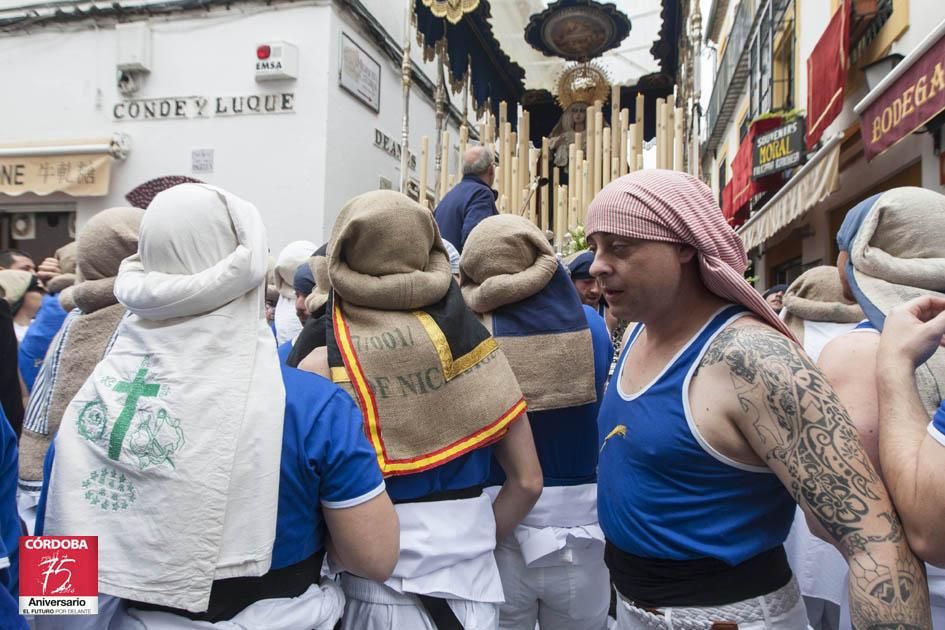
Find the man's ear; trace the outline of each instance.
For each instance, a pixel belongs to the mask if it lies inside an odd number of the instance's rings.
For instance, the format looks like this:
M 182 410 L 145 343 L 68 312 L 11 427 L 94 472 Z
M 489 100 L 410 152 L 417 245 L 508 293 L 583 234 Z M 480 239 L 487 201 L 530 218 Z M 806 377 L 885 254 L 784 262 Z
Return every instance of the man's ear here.
M 677 245 L 677 249 L 680 263 L 684 264 L 688 263 L 694 259 L 697 253 L 696 249 L 688 245 Z

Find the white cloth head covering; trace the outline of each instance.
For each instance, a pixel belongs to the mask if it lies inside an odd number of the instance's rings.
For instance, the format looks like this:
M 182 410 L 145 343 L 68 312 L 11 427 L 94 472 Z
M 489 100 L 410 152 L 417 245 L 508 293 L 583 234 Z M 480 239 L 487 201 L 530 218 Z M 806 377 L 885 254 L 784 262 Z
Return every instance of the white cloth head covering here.
M 449 257 L 451 274 L 456 275 L 460 274 L 460 254 L 453 244 L 446 239 L 441 239 Z
M 302 331 L 302 325 L 297 315 L 295 306 L 294 277 L 298 266 L 309 259 L 317 248 L 315 244 L 309 241 L 300 240 L 292 242 L 281 251 L 276 262 L 274 278 L 276 287 L 280 295 L 275 311 L 275 325 L 277 342 L 281 344 L 294 339 Z
M 266 232 L 256 207 L 224 191 L 204 184 L 184 184 L 158 194 L 142 221 L 138 253 L 122 262 L 114 293 L 131 314 L 120 324 L 116 342 L 68 406 L 57 438 L 47 506 L 46 533 L 99 535 L 99 589 L 112 595 L 194 611 L 206 611 L 214 579 L 263 575 L 270 567 L 275 532 L 285 395 L 275 347 L 264 317 L 264 283 L 267 266 Z

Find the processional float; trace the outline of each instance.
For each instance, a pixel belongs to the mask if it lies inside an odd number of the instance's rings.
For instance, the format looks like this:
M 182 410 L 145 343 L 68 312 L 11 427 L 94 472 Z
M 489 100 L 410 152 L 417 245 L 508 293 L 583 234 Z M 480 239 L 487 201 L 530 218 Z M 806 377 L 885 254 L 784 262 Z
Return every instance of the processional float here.
M 602 188 L 621 175 L 643 168 L 644 132 L 644 94 L 637 93 L 634 110 L 622 106 L 620 86 L 611 84 L 604 69 L 594 60 L 620 44 L 630 33 L 630 20 L 613 5 L 589 0 L 559 0 L 531 17 L 524 33 L 527 42 L 546 55 L 565 59 L 568 63 L 557 80 L 555 98 L 563 113 L 553 130 L 536 145 L 530 140 L 530 112 L 513 103 L 517 128 L 514 132 L 508 102 L 500 101 L 497 116 L 487 107 L 477 131 L 480 143 L 494 147 L 498 160 L 494 187 L 498 192 L 497 205 L 501 213 L 520 213 L 553 236 L 557 251 L 567 254 L 568 235 L 582 226 L 588 205 Z M 684 114 L 672 95 L 655 100 L 655 167 L 683 171 Z M 444 50 L 438 49 L 437 123 L 434 184 L 436 202 L 462 177 L 461 159 L 450 170 L 449 155 L 451 143 L 444 108 L 446 85 L 442 71 Z M 437 17 L 456 24 L 478 8 L 480 0 L 420 0 Z M 421 137 L 419 185 L 421 204 L 428 185 L 429 137 Z M 470 136 L 465 108 L 458 136 L 459 157 L 465 152 Z M 468 72 L 461 87 L 467 103 Z M 609 105 L 609 126 L 604 111 Z

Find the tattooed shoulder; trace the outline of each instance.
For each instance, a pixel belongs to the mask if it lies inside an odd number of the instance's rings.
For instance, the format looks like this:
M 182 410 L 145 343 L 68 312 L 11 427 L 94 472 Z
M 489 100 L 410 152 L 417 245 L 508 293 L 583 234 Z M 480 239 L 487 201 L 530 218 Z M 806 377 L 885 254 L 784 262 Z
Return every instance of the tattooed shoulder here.
M 762 325 L 731 326 L 720 333 L 709 347 L 700 363 L 700 369 L 722 363 L 727 368 L 733 392 L 743 416 L 740 425 L 754 433 L 748 438 L 754 445 L 762 445 L 759 454 L 771 466 L 783 466 L 790 478 L 789 489 L 797 501 L 806 503 L 831 536 L 840 541 L 859 530 L 859 524 L 868 512 L 869 503 L 879 498 L 876 491 L 878 478 L 870 465 L 844 407 L 819 370 L 796 344 L 779 333 Z
M 834 539 L 850 562 L 851 621 L 856 630 L 873 630 L 926 628 L 928 624 L 928 601 L 921 568 L 907 547 L 900 523 L 850 421 L 847 412 L 820 371 L 797 345 L 770 328 L 751 324 L 730 326 L 718 335 L 704 354 L 698 369 L 724 365 L 740 414 L 737 423 L 757 453 L 777 472 L 794 497 Z

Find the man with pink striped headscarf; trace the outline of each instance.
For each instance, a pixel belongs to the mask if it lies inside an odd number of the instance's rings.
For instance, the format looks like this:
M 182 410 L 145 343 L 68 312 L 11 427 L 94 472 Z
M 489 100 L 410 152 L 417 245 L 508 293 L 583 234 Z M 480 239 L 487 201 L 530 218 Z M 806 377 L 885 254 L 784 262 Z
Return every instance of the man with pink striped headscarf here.
M 747 262 L 742 243 L 726 222 L 710 190 L 695 178 L 677 171 L 639 171 L 615 180 L 601 191 L 588 209 L 586 231 L 595 259 L 591 267 L 615 316 L 640 323 L 626 333 L 623 352 L 597 418 L 601 444 L 598 475 L 598 518 L 607 540 L 605 558 L 618 594 L 618 628 L 705 628 L 731 624 L 741 628 L 807 628 L 806 611 L 782 545 L 798 503 L 814 527 L 841 550 L 850 565 L 850 595 L 853 627 L 885 626 L 929 627 L 928 596 L 921 569 L 901 535 L 898 518 L 835 393 L 761 296 L 742 278 Z M 877 578 L 889 587 L 876 589 Z

